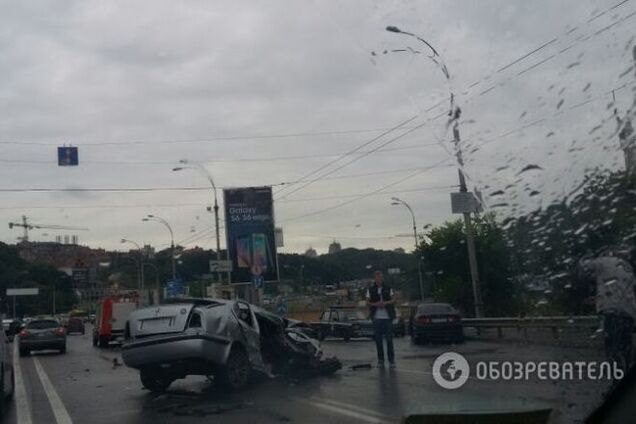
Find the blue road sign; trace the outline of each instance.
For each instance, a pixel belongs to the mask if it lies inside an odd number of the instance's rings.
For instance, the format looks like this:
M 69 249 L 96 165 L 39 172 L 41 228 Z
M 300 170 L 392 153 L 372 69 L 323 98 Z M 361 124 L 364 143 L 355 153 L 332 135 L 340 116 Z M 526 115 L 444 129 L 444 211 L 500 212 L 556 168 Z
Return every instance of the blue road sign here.
M 288 309 L 287 302 L 283 300 L 280 304 L 277 305 L 277 311 L 278 315 L 282 317 L 286 317 L 288 312 Z
M 58 150 L 58 166 L 78 166 L 78 148 L 71 146 L 64 146 L 62 147 L 58 147 L 57 152 Z
M 252 283 L 254 287 L 254 288 L 259 289 L 263 287 L 264 283 L 264 279 L 263 275 L 253 275 L 252 278 Z
M 168 281 L 166 285 L 166 297 L 171 298 L 184 294 L 184 288 L 183 281 L 180 279 L 176 279 L 174 280 Z

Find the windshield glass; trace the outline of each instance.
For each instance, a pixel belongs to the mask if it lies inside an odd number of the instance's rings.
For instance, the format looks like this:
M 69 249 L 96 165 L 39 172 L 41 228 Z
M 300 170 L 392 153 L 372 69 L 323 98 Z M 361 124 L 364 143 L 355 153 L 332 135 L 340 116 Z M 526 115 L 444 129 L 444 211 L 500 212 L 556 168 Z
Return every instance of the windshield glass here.
M 6 378 L 6 422 L 145 422 L 211 420 L 222 422 L 409 422 L 449 413 L 537 413 L 544 422 L 584 423 L 625 381 L 636 360 L 636 0 L 362 0 L 180 1 L 160 0 L 4 1 L 0 22 L 0 315 L 24 323 L 37 316 L 29 328 L 61 326 L 58 337 L 7 331 L 15 361 L 0 369 L 15 368 L 15 394 Z M 303 323 L 285 331 L 286 318 Z
M 363 320 L 367 319 L 367 313 L 364 311 L 351 310 L 353 311 L 341 311 L 340 314 L 344 316 L 346 320 Z
M 27 325 L 27 329 L 34 330 L 38 330 L 55 328 L 59 327 L 59 323 L 57 321 L 51 320 L 39 320 L 37 321 L 32 321 Z
M 451 314 L 456 312 L 451 306 L 442 304 L 436 304 L 432 305 L 420 305 L 417 310 L 417 314 Z

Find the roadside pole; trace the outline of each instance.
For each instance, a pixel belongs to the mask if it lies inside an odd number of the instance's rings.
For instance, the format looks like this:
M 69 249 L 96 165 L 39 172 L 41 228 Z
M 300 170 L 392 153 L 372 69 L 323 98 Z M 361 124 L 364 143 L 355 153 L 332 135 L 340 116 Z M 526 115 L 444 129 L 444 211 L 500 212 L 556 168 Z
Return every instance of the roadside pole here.
M 483 317 L 483 304 L 480 291 L 479 282 L 479 275 L 474 238 L 474 232 L 470 212 L 463 212 L 464 223 L 466 230 L 466 237 L 470 271 L 474 302 L 475 316 L 477 318 Z M 454 111 L 453 135 L 456 148 L 457 161 L 459 165 L 458 172 L 459 176 L 460 192 L 464 194 L 468 192 L 463 171 L 464 164 L 460 144 L 459 122 L 461 111 L 457 106 Z

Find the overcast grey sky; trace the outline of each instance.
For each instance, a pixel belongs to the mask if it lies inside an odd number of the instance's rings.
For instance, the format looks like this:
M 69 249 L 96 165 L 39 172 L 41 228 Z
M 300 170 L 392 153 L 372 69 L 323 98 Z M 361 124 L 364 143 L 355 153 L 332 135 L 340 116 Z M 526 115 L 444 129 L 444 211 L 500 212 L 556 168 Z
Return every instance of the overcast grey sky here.
M 636 4 L 618 1 L 329 1 L 223 2 L 193 1 L 3 1 L 0 19 L 0 138 L 0 240 L 13 244 L 22 233 L 5 225 L 25 214 L 35 223 L 88 227 L 90 232 L 33 230 L 32 240 L 52 240 L 56 234 L 79 234 L 80 242 L 94 247 L 119 248 L 122 237 L 163 247 L 169 242 L 167 231 L 158 224 L 140 222 L 148 212 L 162 216 L 174 226 L 176 240 L 190 246 L 213 247 L 212 217 L 204 208 L 212 203 L 204 175 L 193 171 L 171 172 L 180 158 L 204 163 L 219 187 L 291 183 L 411 117 L 415 120 L 360 150 L 365 153 L 423 123 L 428 123 L 369 155 L 350 155 L 334 165 L 360 159 L 293 193 L 301 184 L 275 187 L 277 224 L 285 230 L 286 252 L 301 252 L 311 245 L 322 253 L 334 237 L 345 247 L 411 248 L 413 239 L 396 235 L 410 234 L 410 218 L 406 210 L 389 204 L 395 194 L 413 205 L 420 226 L 451 220 L 449 193 L 458 180 L 443 114 L 449 104 L 428 110 L 454 91 L 463 110 L 461 127 L 467 175 L 487 195 L 512 184 L 503 195 L 486 196 L 489 205 L 518 202 L 517 209 L 493 207 L 501 215 L 525 212 L 558 199 L 593 167 L 620 168 L 623 161 L 615 138 L 611 89 L 616 89 L 616 106 L 624 113 L 633 100 L 634 72 L 630 72 Z M 439 70 L 425 55 L 389 51 L 409 47 L 426 52 L 422 42 L 383 30 L 390 24 L 421 35 L 440 51 L 452 76 L 450 87 Z M 63 192 L 16 192 L 11 190 L 42 188 L 115 189 L 200 187 L 202 190 L 122 192 L 85 191 Z M 80 167 L 59 168 L 56 161 L 56 147 L 65 143 L 80 147 Z M 518 174 L 527 164 L 537 164 L 544 169 Z

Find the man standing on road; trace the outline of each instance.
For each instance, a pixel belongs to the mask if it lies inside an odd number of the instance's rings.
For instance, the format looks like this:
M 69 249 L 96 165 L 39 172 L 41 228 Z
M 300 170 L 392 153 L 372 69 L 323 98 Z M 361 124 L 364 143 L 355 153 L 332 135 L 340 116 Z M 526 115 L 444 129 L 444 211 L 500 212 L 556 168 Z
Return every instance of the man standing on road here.
M 370 316 L 373 322 L 374 331 L 374 335 L 376 343 L 378 362 L 378 368 L 384 368 L 384 346 L 383 339 L 386 339 L 388 360 L 391 368 L 395 368 L 395 362 L 393 342 L 393 330 L 392 322 L 396 315 L 393 300 L 393 291 L 388 285 L 384 284 L 382 271 L 374 271 L 374 277 L 375 283 L 367 289 L 366 297 L 370 312 Z
M 636 312 L 636 297 L 634 292 L 636 280 L 631 265 L 625 260 L 616 256 L 616 252 L 611 249 L 607 249 L 595 258 L 586 258 L 580 261 L 584 274 L 595 279 L 595 300 L 597 313 L 603 317 L 606 353 L 609 359 L 626 361 L 621 366 L 628 367 L 632 361 L 632 334 Z M 622 354 L 623 358 L 618 357 Z

